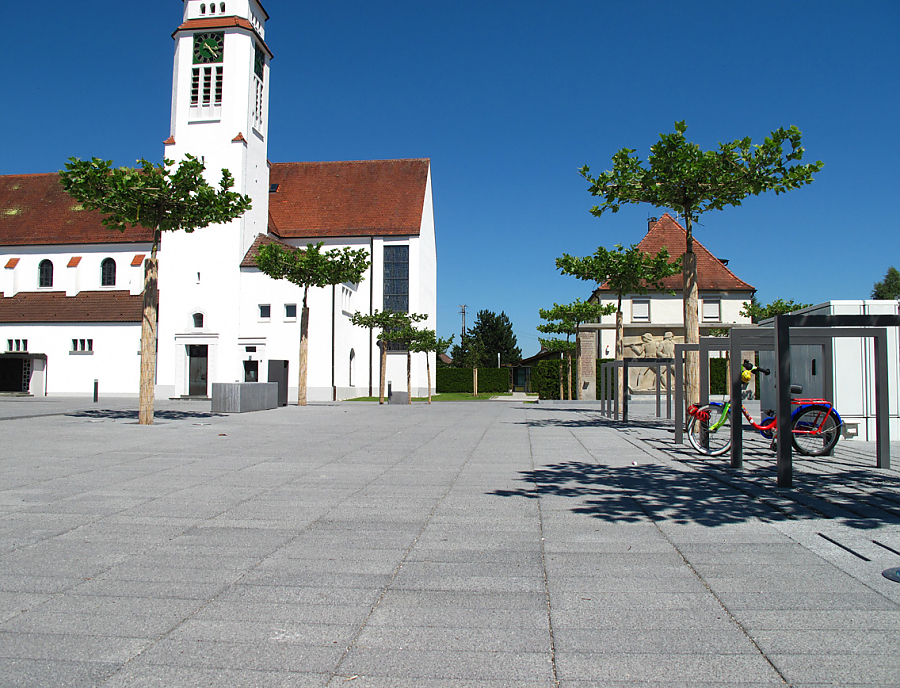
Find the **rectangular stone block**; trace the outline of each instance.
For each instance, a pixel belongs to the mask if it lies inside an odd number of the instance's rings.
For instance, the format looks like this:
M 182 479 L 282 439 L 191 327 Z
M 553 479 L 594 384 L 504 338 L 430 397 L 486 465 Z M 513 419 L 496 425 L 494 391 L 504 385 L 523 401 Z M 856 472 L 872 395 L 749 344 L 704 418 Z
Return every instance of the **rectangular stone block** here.
M 276 408 L 278 404 L 278 384 L 274 382 L 268 383 L 248 382 L 250 383 L 212 383 L 212 413 L 242 413 Z

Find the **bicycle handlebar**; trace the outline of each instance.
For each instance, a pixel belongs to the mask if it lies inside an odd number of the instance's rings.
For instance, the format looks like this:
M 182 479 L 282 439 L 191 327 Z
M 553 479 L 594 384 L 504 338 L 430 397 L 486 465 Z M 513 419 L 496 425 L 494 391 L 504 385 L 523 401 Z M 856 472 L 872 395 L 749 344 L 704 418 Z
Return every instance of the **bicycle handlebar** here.
M 748 361 L 744 360 L 743 363 L 743 367 L 747 370 L 751 372 L 760 372 L 768 376 L 770 374 L 770 370 L 768 369 L 761 368 Z

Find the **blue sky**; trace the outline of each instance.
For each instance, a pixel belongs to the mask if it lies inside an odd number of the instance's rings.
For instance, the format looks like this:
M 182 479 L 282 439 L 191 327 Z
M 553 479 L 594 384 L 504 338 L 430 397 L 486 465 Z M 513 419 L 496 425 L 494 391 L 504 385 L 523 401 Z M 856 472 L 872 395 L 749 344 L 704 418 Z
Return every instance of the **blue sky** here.
M 270 16 L 266 39 L 273 53 L 268 154 L 273 161 L 299 161 L 431 157 L 438 247 L 438 332 L 444 336 L 460 331 L 459 304 L 468 304 L 468 325 L 481 308 L 509 314 L 524 355 L 537 352 L 538 308 L 589 296 L 592 285 L 558 275 L 553 260 L 564 252 L 585 256 L 600 246 L 638 243 L 657 209 L 640 205 L 597 219 L 588 212 L 595 202 L 577 171 L 585 163 L 602 172 L 620 147 L 636 148 L 643 159 L 651 145 L 678 120 L 687 120 L 689 138 L 706 148 L 750 134 L 757 142 L 777 126 L 799 126 L 809 160 L 826 163 L 813 185 L 785 194 L 750 198 L 740 207 L 703 215 L 694 236 L 756 288 L 761 302 L 787 297 L 806 302 L 865 298 L 890 265 L 900 267 L 897 211 L 900 107 L 900 2 L 882 1 L 631 2 L 510 0 L 440 2 L 264 0 Z M 174 29 L 181 19 L 182 1 L 46 0 L 4 4 L 8 33 L 1 45 L 7 99 L 0 113 L 5 138 L 0 151 L 0 174 L 59 170 L 69 156 L 108 158 L 123 166 L 141 157 L 159 161 L 168 135 Z

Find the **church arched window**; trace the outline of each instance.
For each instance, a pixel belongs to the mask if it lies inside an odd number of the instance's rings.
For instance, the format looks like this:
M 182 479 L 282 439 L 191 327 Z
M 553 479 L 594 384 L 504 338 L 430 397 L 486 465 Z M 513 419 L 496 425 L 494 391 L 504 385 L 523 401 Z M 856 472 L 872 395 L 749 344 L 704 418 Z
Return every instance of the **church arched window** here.
M 106 287 L 113 287 L 116 283 L 116 264 L 114 259 L 110 258 L 106 258 L 101 263 L 101 286 Z
M 222 2 L 220 4 L 220 12 L 223 13 L 225 12 L 225 4 L 226 3 Z
M 39 287 L 45 288 L 49 288 L 53 286 L 53 263 L 49 260 L 45 259 L 40 262 L 39 267 Z
M 210 3 L 210 13 L 215 13 L 216 9 L 216 7 L 215 3 Z
M 193 324 L 194 328 L 203 328 L 204 324 L 204 317 L 203 313 L 198 312 L 193 314 L 192 319 L 193 317 Z
M 200 13 L 205 15 L 206 11 L 206 5 L 205 3 L 201 3 L 200 8 Z

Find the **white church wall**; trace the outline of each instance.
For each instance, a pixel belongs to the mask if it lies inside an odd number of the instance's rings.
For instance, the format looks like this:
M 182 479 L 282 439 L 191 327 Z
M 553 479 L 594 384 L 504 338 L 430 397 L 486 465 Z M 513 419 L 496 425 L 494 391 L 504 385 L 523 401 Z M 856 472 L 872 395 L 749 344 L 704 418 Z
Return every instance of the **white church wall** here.
M 141 293 L 143 286 L 142 268 L 135 269 L 130 265 L 135 255 L 149 253 L 149 245 L 135 244 L 72 244 L 67 245 L 4 247 L 0 254 L 4 267 L 12 257 L 19 259 L 14 268 L 3 268 L 0 277 L 0 289 L 6 297 L 11 297 L 20 292 L 63 292 L 72 297 L 82 291 L 93 291 L 105 289 L 118 290 L 128 289 L 131 294 Z M 101 263 L 107 257 L 116 261 L 116 283 L 114 287 L 101 287 Z M 53 287 L 45 288 L 39 287 L 39 264 L 46 259 L 53 263 Z M 68 267 L 71 257 L 81 257 L 76 267 Z
M 0 324 L 0 342 L 5 352 L 8 339 L 27 339 L 28 353 L 46 355 L 46 391 L 48 395 L 92 395 L 94 380 L 98 380 L 101 394 L 137 395 L 140 369 L 140 323 L 51 323 L 37 324 Z M 36 389 L 33 379 L 31 393 L 37 396 L 43 395 L 43 389 Z

